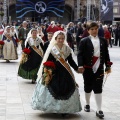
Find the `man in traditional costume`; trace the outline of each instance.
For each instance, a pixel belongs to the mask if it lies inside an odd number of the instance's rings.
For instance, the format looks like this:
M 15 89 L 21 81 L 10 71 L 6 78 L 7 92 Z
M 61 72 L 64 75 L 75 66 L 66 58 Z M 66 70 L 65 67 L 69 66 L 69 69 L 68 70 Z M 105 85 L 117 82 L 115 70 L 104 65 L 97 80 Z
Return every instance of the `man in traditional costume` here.
M 23 27 L 19 29 L 18 35 L 19 41 L 20 39 L 22 49 L 26 48 L 25 47 L 25 41 L 27 37 L 27 33 L 28 34 L 30 30 L 27 26 L 28 26 L 28 23 L 25 21 L 23 21 L 22 26 Z
M 109 74 L 111 65 L 108 49 L 107 45 L 108 46 L 107 42 L 104 38 L 98 37 L 98 24 L 94 22 L 92 22 L 87 25 L 87 28 L 90 35 L 89 36 L 82 39 L 79 45 L 78 58 L 78 63 L 80 72 L 83 74 L 84 82 L 84 87 L 86 103 L 84 110 L 87 112 L 90 112 L 90 98 L 92 89 L 94 91 L 95 99 L 97 107 L 96 116 L 100 117 L 98 118 L 103 118 L 104 116 L 101 106 L 102 104 L 102 88 L 104 73 L 104 63 L 106 67 L 105 72 L 106 70 Z

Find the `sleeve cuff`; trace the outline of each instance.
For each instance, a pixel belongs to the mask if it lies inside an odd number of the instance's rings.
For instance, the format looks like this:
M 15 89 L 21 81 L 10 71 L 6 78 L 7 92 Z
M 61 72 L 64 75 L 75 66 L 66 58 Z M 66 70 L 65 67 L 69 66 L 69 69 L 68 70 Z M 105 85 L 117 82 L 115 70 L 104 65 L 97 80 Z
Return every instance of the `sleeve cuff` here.
M 83 66 L 79 66 L 78 68 L 85 68 Z

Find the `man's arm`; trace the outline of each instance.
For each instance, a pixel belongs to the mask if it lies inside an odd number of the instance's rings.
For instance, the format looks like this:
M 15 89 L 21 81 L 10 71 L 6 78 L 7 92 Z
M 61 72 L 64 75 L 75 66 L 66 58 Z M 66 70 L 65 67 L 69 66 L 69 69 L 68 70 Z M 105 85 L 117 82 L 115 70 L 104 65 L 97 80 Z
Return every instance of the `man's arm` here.
M 82 39 L 79 44 L 78 53 L 77 57 L 78 65 L 79 66 L 83 66 L 83 60 L 84 48 L 84 39 Z

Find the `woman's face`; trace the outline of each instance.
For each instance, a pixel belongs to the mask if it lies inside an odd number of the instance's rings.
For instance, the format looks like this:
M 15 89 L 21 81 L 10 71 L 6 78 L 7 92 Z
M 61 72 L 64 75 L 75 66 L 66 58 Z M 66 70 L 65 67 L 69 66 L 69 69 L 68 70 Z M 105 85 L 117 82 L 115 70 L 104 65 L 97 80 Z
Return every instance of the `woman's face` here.
M 58 45 L 63 45 L 65 38 L 66 37 L 62 34 L 61 34 L 57 36 L 56 41 Z
M 71 21 L 70 26 L 71 27 L 75 26 L 74 25 Z
M 14 27 L 12 27 L 11 30 L 14 31 Z
M 9 34 L 10 32 L 10 28 L 7 28 L 6 32 L 7 31 Z
M 31 33 L 33 38 L 37 37 L 37 31 L 32 31 L 32 33 Z

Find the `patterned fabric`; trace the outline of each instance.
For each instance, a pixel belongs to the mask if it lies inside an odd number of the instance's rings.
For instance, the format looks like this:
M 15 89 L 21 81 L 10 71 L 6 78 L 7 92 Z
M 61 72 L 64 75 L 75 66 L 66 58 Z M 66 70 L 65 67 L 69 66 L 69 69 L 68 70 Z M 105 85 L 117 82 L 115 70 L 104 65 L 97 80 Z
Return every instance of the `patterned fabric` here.
M 47 87 L 43 85 L 38 82 L 38 84 L 36 86 L 32 99 L 31 105 L 33 109 L 37 110 L 41 110 L 45 112 L 52 113 L 73 113 L 78 112 L 82 110 L 80 101 L 79 97 L 79 93 L 77 87 L 76 89 L 72 96 L 67 100 L 57 100 L 53 97 L 52 96 L 49 91 Z
M 14 38 L 12 36 L 12 40 L 7 39 L 3 34 L 3 38 L 2 39 L 4 42 L 5 43 L 2 50 L 3 52 L 3 56 L 5 60 L 13 60 L 18 59 L 17 50 L 16 46 L 17 48 L 17 44 Z
M 39 48 L 43 55 L 43 50 L 40 45 L 42 43 L 41 39 L 37 37 L 38 38 L 34 39 L 31 37 L 29 39 L 28 37 L 28 42 L 29 46 L 33 46 L 34 45 L 36 47 L 40 46 L 39 47 Z
M 51 53 L 54 55 L 55 54 L 54 51 L 55 53 L 54 49 L 58 49 L 56 50 L 60 53 L 61 57 L 65 59 L 70 55 L 71 51 L 71 50 L 68 46 L 64 45 L 63 46 L 61 50 L 56 44 L 52 49 Z
M 29 79 L 36 80 L 37 76 L 37 73 L 42 60 L 42 57 L 32 49 L 33 48 L 29 46 L 29 45 L 28 43 L 26 48 L 29 48 L 31 51 L 30 56 L 29 54 L 28 59 L 25 63 L 21 64 L 20 65 L 18 71 L 18 75 L 23 78 L 25 79 Z
M 25 79 L 29 79 L 36 80 L 37 78 L 37 74 L 39 67 L 34 69 L 30 71 L 27 71 L 22 68 L 22 65 L 19 66 L 18 75 Z
M 3 51 L 2 50 L 4 49 L 0 48 L 0 59 L 3 59 Z
M 47 58 L 45 62 L 47 61 L 51 61 L 55 63 L 56 68 L 53 73 L 53 75 L 51 80 L 48 85 L 44 85 L 41 83 L 42 79 L 43 78 L 39 79 L 42 75 L 41 74 L 38 78 L 38 82 L 37 84 L 33 95 L 31 104 L 33 109 L 37 110 L 41 110 L 45 112 L 52 113 L 73 113 L 81 111 L 81 105 L 79 97 L 79 93 L 74 80 L 70 74 L 67 70 L 58 60 L 53 54 L 55 52 L 56 52 L 66 60 L 75 71 L 76 69 L 77 71 L 78 67 L 74 61 L 71 54 L 71 49 L 65 45 L 63 45 L 62 49 L 59 49 L 58 47 L 58 50 L 54 49 L 54 45 L 51 49 L 50 53 L 47 51 L 49 53 L 48 57 L 44 56 Z M 53 49 L 55 50 L 53 53 Z M 42 68 L 41 66 L 40 68 Z M 39 81 L 40 79 L 40 83 Z M 59 50 L 59 53 L 58 51 Z
M 14 45 L 13 41 L 9 40 L 11 41 L 5 41 L 5 43 L 3 47 L 3 53 L 4 59 L 9 60 L 13 60 L 18 59 L 16 47 Z

